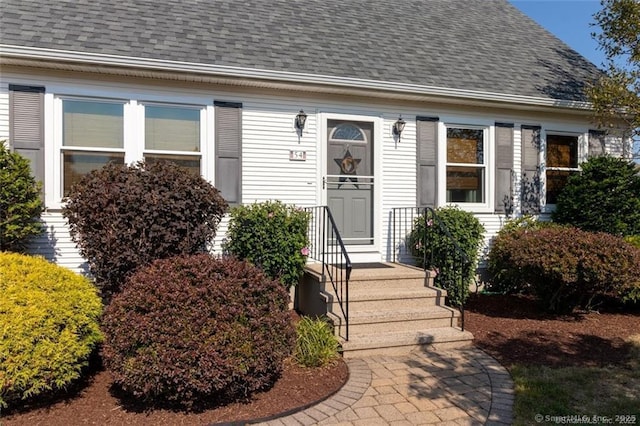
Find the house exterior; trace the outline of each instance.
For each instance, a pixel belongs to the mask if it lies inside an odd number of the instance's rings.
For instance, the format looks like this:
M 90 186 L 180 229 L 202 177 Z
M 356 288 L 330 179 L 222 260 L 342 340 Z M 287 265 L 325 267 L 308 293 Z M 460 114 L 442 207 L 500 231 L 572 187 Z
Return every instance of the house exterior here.
M 622 145 L 594 127 L 583 90 L 598 74 L 597 68 L 504 0 L 383 0 L 367 2 L 347 0 L 256 0 L 148 1 L 108 2 L 101 0 L 3 0 L 0 22 L 0 138 L 31 160 L 34 173 L 43 182 L 47 233 L 32 243 L 31 250 L 77 271 L 86 267 L 70 237 L 61 209 L 66 191 L 81 175 L 110 161 L 128 162 L 168 159 L 198 173 L 215 185 L 232 205 L 276 199 L 303 207 L 329 205 L 354 262 L 390 260 L 395 249 L 389 241 L 393 207 L 456 205 L 475 214 L 486 227 L 488 242 L 510 215 L 550 212 L 558 189 L 589 155 L 622 153 Z M 224 237 L 226 221 L 222 221 L 217 246 Z M 304 127 L 296 126 L 296 117 L 306 115 Z

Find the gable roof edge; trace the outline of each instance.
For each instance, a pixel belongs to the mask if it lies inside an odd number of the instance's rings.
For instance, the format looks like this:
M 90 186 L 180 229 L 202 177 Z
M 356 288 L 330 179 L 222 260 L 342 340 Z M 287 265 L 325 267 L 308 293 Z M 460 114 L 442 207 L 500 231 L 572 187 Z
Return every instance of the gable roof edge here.
M 96 66 L 118 67 L 135 70 L 147 70 L 185 74 L 193 74 L 244 80 L 256 80 L 294 84 L 304 84 L 339 87 L 345 89 L 368 90 L 423 96 L 428 96 L 525 105 L 531 107 L 548 107 L 578 110 L 592 110 L 590 102 L 534 97 L 521 95 L 411 84 L 387 81 L 368 80 L 344 77 L 316 74 L 298 73 L 283 71 L 172 61 L 93 53 L 0 44 L 0 63 L 19 65 L 21 61 L 38 61 L 39 66 L 47 68 L 50 63 L 59 63 L 68 64 L 66 69 L 73 70 L 75 66 L 86 64 Z M 193 81 L 203 81 L 200 77 Z

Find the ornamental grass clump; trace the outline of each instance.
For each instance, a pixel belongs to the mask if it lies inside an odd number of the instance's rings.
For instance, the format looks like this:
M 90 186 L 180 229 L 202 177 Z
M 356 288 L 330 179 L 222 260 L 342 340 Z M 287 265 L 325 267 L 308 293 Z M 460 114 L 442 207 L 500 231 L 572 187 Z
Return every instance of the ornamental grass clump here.
M 158 259 L 205 252 L 216 234 L 217 227 L 227 207 L 227 203 L 213 186 L 200 176 L 188 172 L 173 163 L 161 161 L 150 165 L 142 162 L 130 166 L 111 163 L 87 175 L 71 189 L 62 213 L 68 220 L 72 237 L 77 244 L 106 300 L 119 291 L 126 279 L 138 268 Z
M 62 390 L 80 378 L 89 361 L 90 356 L 102 339 L 98 321 L 102 311 L 102 305 L 96 289 L 87 279 L 65 268 L 49 263 L 45 259 L 13 253 L 0 252 L 0 407 L 17 407 L 21 401 L 43 394 Z
M 308 234 L 309 214 L 303 210 L 295 207 L 286 205 L 278 201 L 273 202 L 268 201 L 250 205 L 240 206 L 232 209 L 226 241 L 223 248 L 228 253 L 241 259 L 245 259 L 264 270 L 269 277 L 280 280 L 284 286 L 288 289 L 297 284 L 303 272 L 309 245 Z
M 323 318 L 316 318 L 304 317 L 296 324 L 297 338 L 294 354 L 294 358 L 298 364 L 307 367 L 320 367 L 330 364 L 338 358 L 339 343 L 334 333 L 333 326 Z
M 115 296 L 105 311 L 103 322 L 105 341 L 102 352 L 105 366 L 112 374 L 115 384 L 128 394 L 151 406 L 174 406 L 184 408 L 194 408 L 220 404 L 247 397 L 257 391 L 270 387 L 280 375 L 284 360 L 291 354 L 295 341 L 295 333 L 288 308 L 288 294 L 280 283 L 267 277 L 262 271 L 246 262 L 231 258 L 216 258 L 206 253 L 158 260 L 140 269 L 130 277 L 123 291 Z

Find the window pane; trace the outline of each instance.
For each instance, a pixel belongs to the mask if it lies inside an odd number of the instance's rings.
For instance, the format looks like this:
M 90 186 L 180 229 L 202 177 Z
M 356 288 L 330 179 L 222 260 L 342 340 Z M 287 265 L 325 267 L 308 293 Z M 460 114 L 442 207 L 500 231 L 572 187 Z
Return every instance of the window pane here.
M 192 108 L 169 107 L 161 106 L 145 106 L 145 148 L 151 150 L 163 150 L 196 152 L 200 152 L 200 110 Z
M 547 167 L 558 167 L 577 168 L 578 166 L 577 152 L 578 142 L 578 138 L 574 136 L 548 135 L 547 138 Z
M 331 133 L 329 138 L 333 140 L 363 141 L 365 141 L 365 137 L 361 129 L 357 126 L 351 123 L 343 123 L 336 126 Z
M 483 164 L 483 131 L 478 129 L 447 128 L 447 163 Z
M 110 162 L 115 162 L 120 164 L 124 164 L 124 153 L 104 153 L 92 152 L 90 153 L 62 152 L 63 162 L 63 195 L 67 196 L 71 187 L 85 175 L 91 171 L 99 169 Z
M 483 191 L 484 185 L 484 168 L 461 167 L 451 166 L 447 166 L 447 202 L 459 202 L 484 203 L 484 195 Z
M 562 190 L 566 184 L 568 177 L 572 174 L 578 172 L 567 171 L 547 170 L 546 175 L 546 204 L 556 204 L 558 195 Z
M 123 104 L 92 101 L 63 100 L 63 146 L 118 148 L 123 148 Z
M 158 161 L 162 160 L 166 161 L 170 161 L 187 170 L 195 174 L 200 175 L 200 156 L 168 155 L 147 154 L 143 157 L 148 164 L 152 164 Z

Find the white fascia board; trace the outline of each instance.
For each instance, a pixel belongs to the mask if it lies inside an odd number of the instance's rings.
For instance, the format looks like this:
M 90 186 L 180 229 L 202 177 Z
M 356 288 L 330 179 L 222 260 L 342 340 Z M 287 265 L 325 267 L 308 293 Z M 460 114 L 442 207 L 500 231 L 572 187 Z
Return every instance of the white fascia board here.
M 239 67 L 163 60 L 71 51 L 0 44 L 0 63 L 3 58 L 12 58 L 30 60 L 75 63 L 169 72 L 184 73 L 242 79 L 263 80 L 296 84 L 310 84 L 366 90 L 384 91 L 404 94 L 499 102 L 544 107 L 567 108 L 578 110 L 592 110 L 591 103 L 568 100 L 562 100 L 489 92 L 382 81 L 358 79 L 345 77 Z

